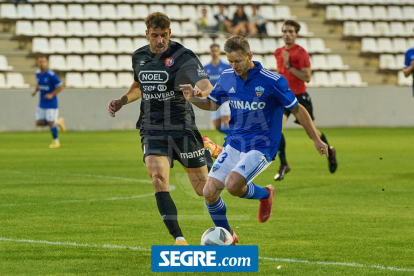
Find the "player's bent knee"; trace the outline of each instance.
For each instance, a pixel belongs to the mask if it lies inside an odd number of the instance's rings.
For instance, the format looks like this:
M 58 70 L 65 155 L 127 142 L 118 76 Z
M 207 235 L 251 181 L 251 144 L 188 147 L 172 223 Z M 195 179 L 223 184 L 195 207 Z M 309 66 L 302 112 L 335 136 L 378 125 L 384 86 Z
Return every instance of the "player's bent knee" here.
M 212 189 L 211 185 L 205 185 L 205 187 L 203 189 L 203 196 L 206 198 L 212 198 L 214 194 L 214 190 L 213 192 L 214 189 Z
M 237 173 L 231 172 L 228 176 L 225 183 L 225 186 L 229 193 L 233 195 L 234 196 L 239 196 L 240 193 L 244 185 L 244 183 L 242 183 L 242 179 L 238 175 Z
M 36 125 L 39 126 L 43 126 L 45 122 L 41 120 L 37 120 L 39 121 L 36 121 Z
M 162 176 L 164 175 L 157 173 L 153 173 L 155 174 L 150 174 L 150 176 L 152 180 L 154 186 L 162 186 L 166 184 L 166 179 Z
M 212 204 L 215 202 L 218 197 L 217 194 L 217 188 L 211 182 L 209 186 L 207 182 L 203 190 L 203 196 L 204 196 L 207 203 Z

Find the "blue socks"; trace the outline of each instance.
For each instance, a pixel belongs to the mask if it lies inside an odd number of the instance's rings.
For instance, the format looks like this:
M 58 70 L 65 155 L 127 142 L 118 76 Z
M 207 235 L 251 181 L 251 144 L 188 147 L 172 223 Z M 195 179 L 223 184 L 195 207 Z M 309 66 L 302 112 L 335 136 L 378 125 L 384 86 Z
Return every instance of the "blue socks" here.
M 269 198 L 269 194 L 266 188 L 258 186 L 251 182 L 247 184 L 247 188 L 246 193 L 240 198 L 253 199 L 259 199 L 257 200 L 263 199 L 267 199 Z
M 226 215 L 226 207 L 221 197 L 219 197 L 219 200 L 215 203 L 211 205 L 210 206 L 207 202 L 206 205 L 208 210 L 210 214 L 213 221 L 217 227 L 222 227 L 226 229 L 231 233 L 232 233 L 232 231 L 229 225 Z
M 50 129 L 52 133 L 53 138 L 56 139 L 58 138 L 58 129 L 56 125 L 52 126 L 51 125 Z

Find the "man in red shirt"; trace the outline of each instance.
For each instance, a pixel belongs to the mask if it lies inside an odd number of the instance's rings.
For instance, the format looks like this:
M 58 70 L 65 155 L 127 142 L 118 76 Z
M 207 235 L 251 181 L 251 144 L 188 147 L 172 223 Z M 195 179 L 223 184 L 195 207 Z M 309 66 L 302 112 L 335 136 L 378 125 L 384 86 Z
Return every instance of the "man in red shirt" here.
M 288 82 L 290 90 L 292 90 L 300 104 L 301 104 L 307 109 L 313 121 L 314 120 L 312 103 L 309 95 L 306 91 L 306 87 L 305 82 L 309 82 L 311 77 L 312 72 L 310 66 L 309 56 L 305 49 L 295 43 L 300 28 L 300 24 L 293 20 L 286 20 L 282 28 L 282 37 L 285 43 L 285 46 L 277 49 L 274 54 L 277 62 L 278 73 L 284 76 Z M 274 178 L 276 180 L 282 180 L 286 174 L 291 170 L 286 159 L 285 149 L 286 143 L 282 132 L 279 150 L 279 157 L 281 161 L 281 165 L 279 171 Z M 334 173 L 337 168 L 336 153 L 334 148 L 330 146 L 324 134 L 318 130 L 318 133 L 322 141 L 328 144 L 329 155 L 328 159 L 330 172 Z M 285 124 L 291 112 L 285 108 L 284 110 L 283 125 Z M 294 122 L 299 124 L 298 119 Z

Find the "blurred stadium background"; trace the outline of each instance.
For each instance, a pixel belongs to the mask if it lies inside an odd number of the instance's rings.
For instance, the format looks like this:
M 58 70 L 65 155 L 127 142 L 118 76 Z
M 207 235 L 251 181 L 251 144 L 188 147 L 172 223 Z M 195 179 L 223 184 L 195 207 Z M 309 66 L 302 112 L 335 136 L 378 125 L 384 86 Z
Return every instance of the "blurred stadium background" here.
M 213 37 L 205 35 L 198 30 L 196 23 L 201 14 L 201 8 L 206 7 L 209 16 L 217 13 L 219 3 L 227 6 L 226 12 L 230 19 L 238 4 L 243 4 L 246 15 L 252 14 L 251 1 L 157 0 L 60 0 L 29 0 L 28 4 L 21 3 L 16 6 L 10 1 L 0 1 L 0 91 L 2 100 L 0 106 L 5 113 L 18 115 L 0 118 L 0 131 L 17 130 L 34 130 L 34 115 L 38 99 L 33 99 L 29 93 L 35 85 L 36 57 L 39 53 L 48 55 L 50 68 L 58 73 L 67 88 L 59 95 L 61 115 L 67 118 L 67 126 L 69 130 L 121 129 L 134 127 L 138 106 L 129 106 L 113 120 L 106 114 L 106 105 L 109 100 L 122 94 L 132 82 L 131 55 L 135 49 L 146 44 L 144 19 L 150 12 L 159 11 L 164 12 L 172 19 L 172 37 L 194 51 L 204 64 L 209 61 L 209 45 L 214 42 L 223 45 L 225 37 L 221 35 Z M 276 71 L 276 62 L 273 53 L 276 48 L 282 46 L 281 27 L 285 19 L 295 19 L 301 23 L 300 38 L 296 41 L 310 53 L 313 75 L 308 89 L 314 99 L 316 122 L 318 126 L 414 126 L 414 121 L 410 119 L 412 84 L 412 77 L 405 78 L 401 71 L 404 64 L 404 52 L 414 45 L 414 0 L 258 0 L 261 15 L 268 20 L 267 29 L 268 36 L 263 38 L 249 38 L 256 59 L 269 69 Z M 208 116 L 203 111 L 197 111 L 199 129 L 212 129 Z M 317 116 L 324 113 L 329 116 Z

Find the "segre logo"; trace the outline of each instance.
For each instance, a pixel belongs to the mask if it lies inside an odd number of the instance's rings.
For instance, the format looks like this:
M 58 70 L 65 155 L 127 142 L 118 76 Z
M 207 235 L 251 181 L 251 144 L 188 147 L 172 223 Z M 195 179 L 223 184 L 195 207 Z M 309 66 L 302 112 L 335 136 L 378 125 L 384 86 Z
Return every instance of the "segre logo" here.
M 258 246 L 239 246 L 235 247 L 231 246 L 186 246 L 183 248 L 177 248 L 177 246 L 152 246 L 152 255 L 151 259 L 153 272 L 258 272 Z
M 216 266 L 215 260 L 216 258 L 215 256 L 216 252 L 214 251 L 202 252 L 204 251 L 186 251 L 182 252 L 178 251 L 161 251 L 160 255 L 164 262 L 159 264 L 159 266 L 182 266 L 180 265 L 187 266 Z

